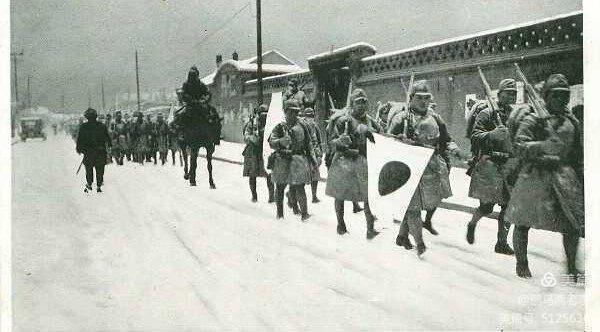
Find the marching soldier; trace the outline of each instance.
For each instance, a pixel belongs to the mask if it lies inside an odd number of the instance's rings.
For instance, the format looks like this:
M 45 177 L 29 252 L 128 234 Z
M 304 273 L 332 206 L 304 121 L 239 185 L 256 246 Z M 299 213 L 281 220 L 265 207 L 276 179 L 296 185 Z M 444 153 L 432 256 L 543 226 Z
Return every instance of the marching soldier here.
M 391 110 L 392 106 L 390 102 L 387 102 L 383 104 L 380 102 L 378 102 L 376 114 L 376 121 L 379 126 L 381 130 L 381 132 L 387 132 L 388 122 L 390 110 Z
M 316 159 L 316 166 L 312 170 L 311 188 L 312 198 L 312 203 L 319 203 L 320 201 L 317 196 L 318 183 L 321 178 L 319 168 L 322 162 L 323 152 L 322 136 L 319 128 L 316 123 L 314 119 L 315 113 L 313 109 L 307 106 L 300 114 L 302 115 L 301 119 L 309 130 L 312 142 L 312 146 L 314 151 L 314 155 Z
M 475 117 L 471 137 L 472 150 L 477 158 L 471 174 L 471 181 L 469 191 L 469 197 L 479 199 L 480 204 L 468 225 L 467 232 L 467 240 L 469 244 L 473 244 L 475 239 L 475 230 L 478 222 L 482 217 L 491 213 L 495 204 L 499 205 L 501 209 L 498 219 L 497 241 L 494 252 L 513 256 L 514 252 L 507 242 L 507 237 L 510 225 L 505 222 L 504 217 L 510 194 L 510 189 L 507 183 L 512 162 L 507 162 L 511 156 L 511 145 L 508 130 L 505 125 L 516 101 L 517 92 L 516 81 L 512 79 L 505 79 L 500 82 L 498 89 L 498 108 L 497 112 L 490 107 L 480 110 Z
M 271 203 L 274 201 L 274 186 L 271 179 L 271 175 L 267 173 L 264 167 L 263 154 L 263 149 L 264 129 L 268 108 L 263 103 L 259 108 L 255 108 L 245 125 L 243 133 L 246 145 L 243 152 L 244 159 L 243 174 L 244 177 L 249 177 L 249 184 L 252 197 L 252 202 L 257 202 L 256 177 L 264 177 L 266 178 L 269 195 L 268 202 Z
M 151 120 L 151 114 L 148 113 L 144 122 L 144 128 L 143 130 L 147 138 L 146 159 L 147 162 L 151 162 L 153 159 L 156 166 L 157 162 L 157 144 L 155 123 Z
M 105 117 L 105 121 L 104 123 L 108 130 L 109 136 L 112 140 L 113 135 L 112 128 L 112 115 L 109 113 L 107 113 Z M 113 155 L 112 148 L 107 150 L 107 163 L 109 164 L 113 163 Z
M 92 190 L 92 185 L 94 177 L 94 168 L 96 171 L 96 176 L 97 192 L 102 192 L 101 187 L 103 184 L 104 169 L 107 161 L 107 147 L 111 147 L 111 141 L 106 126 L 102 123 L 97 121 L 97 111 L 89 107 L 84 114 L 87 120 L 86 123 L 81 124 L 77 137 L 76 152 L 79 154 L 83 153 L 84 155 L 82 163 L 84 164 L 86 173 L 86 185 L 84 190 L 86 193 Z
M 277 218 L 283 218 L 283 198 L 285 187 L 289 184 L 291 193 L 297 199 L 300 206 L 301 220 L 306 221 L 310 216 L 308 213 L 306 195 L 304 185 L 311 183 L 311 167 L 316 164 L 314 159 L 310 136 L 308 129 L 302 122 L 298 120 L 298 113 L 301 108 L 300 103 L 296 100 L 293 99 L 289 100 L 285 100 L 283 105 L 285 114 L 285 121 L 276 125 L 269 138 L 269 144 L 276 151 L 268 158 L 272 160 L 272 179 L 276 186 L 276 192 Z
M 133 127 L 132 116 L 128 113 L 124 113 L 124 118 L 125 126 L 127 134 L 127 144 L 125 149 L 124 150 L 124 154 L 128 161 L 132 161 L 133 160 L 132 155 L 133 144 L 130 135 L 132 125 Z
M 427 81 L 422 80 L 414 83 L 413 89 L 410 93 L 409 109 L 404 111 L 393 118 L 389 125 L 388 133 L 407 143 L 422 146 L 434 148 L 434 152 L 423 174 L 410 203 L 404 218 L 401 223 L 399 233 L 396 240 L 396 244 L 408 250 L 414 248 L 408 237 L 409 231 L 413 236 L 417 245 L 417 254 L 421 255 L 427 250 L 422 237 L 422 227 L 426 227 L 436 233 L 430 223 L 424 225 L 421 218 L 422 209 L 431 213 L 437 208 L 441 200 L 452 195 L 449 180 L 449 169 L 444 155 L 450 150 L 456 153 L 458 149 L 449 136 L 446 125 L 442 118 L 429 108 L 432 97 Z
M 135 119 L 130 128 L 130 134 L 132 143 L 132 147 L 134 155 L 134 161 L 139 163 L 143 165 L 145 159 L 145 155 L 147 150 L 147 136 L 145 132 L 146 127 L 144 124 L 143 114 L 138 110 L 134 115 Z
M 341 235 L 348 233 L 344 219 L 344 201 L 364 201 L 364 210 L 367 226 L 366 239 L 372 239 L 380 233 L 374 229 L 375 218 L 370 210 L 368 200 L 368 178 L 366 148 L 366 142 L 367 138 L 373 139 L 372 133 L 380 131 L 377 124 L 367 113 L 368 109 L 368 101 L 366 93 L 361 89 L 355 89 L 350 96 L 350 103 L 348 112 L 332 120 L 331 127 L 331 148 L 333 152 L 326 185 L 326 194 L 335 198 L 334 202 L 338 225 L 337 232 Z
M 129 140 L 128 135 L 127 124 L 123 121 L 121 111 L 116 111 L 115 116 L 115 120 L 113 124 L 112 123 L 113 143 L 112 151 L 116 161 L 117 165 L 123 165 L 124 155 L 128 149 L 128 142 Z
M 164 165 L 167 161 L 169 145 L 169 129 L 167 124 L 164 120 L 163 114 L 159 113 L 157 116 L 157 122 L 155 125 L 155 138 L 159 155 L 159 159 L 161 160 L 161 164 Z
M 584 236 L 584 214 L 582 182 L 583 174 L 583 145 L 582 128 L 568 108 L 570 97 L 570 88 L 567 80 L 563 74 L 551 74 L 544 84 L 542 94 L 549 116 L 541 119 L 534 111 L 526 115 L 518 124 L 514 138 L 515 151 L 521 159 L 521 167 L 506 210 L 506 219 L 515 224 L 513 238 L 516 260 L 516 273 L 519 277 L 528 278 L 532 276 L 528 264 L 527 252 L 529 227 L 563 233 L 563 244 L 567 259 L 567 273 L 576 280 L 582 274 L 576 267 L 576 255 L 580 236 Z
M 307 96 L 303 91 L 298 89 L 298 83 L 296 79 L 290 79 L 288 82 L 288 86 L 286 92 L 285 91 L 283 98 L 285 100 L 289 100 L 293 99 L 299 102 L 301 110 L 302 109 L 303 109 L 307 106 L 308 100 Z

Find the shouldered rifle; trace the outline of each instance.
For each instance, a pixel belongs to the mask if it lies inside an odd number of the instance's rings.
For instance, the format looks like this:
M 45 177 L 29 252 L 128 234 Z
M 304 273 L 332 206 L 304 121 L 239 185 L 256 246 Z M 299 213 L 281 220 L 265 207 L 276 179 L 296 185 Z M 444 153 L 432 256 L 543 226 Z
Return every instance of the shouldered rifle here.
M 498 113 L 499 107 L 496 101 L 492 96 L 492 91 L 490 87 L 480 66 L 477 66 L 478 72 L 481 80 L 484 87 L 485 92 L 489 105 L 492 110 L 496 115 L 496 121 L 498 126 L 502 126 L 503 124 L 501 119 Z
M 405 108 L 407 116 L 403 120 L 403 134 L 407 139 L 408 129 L 408 116 L 410 116 L 410 94 L 413 87 L 414 79 L 414 74 L 411 74 L 408 88 L 404 85 L 403 81 L 401 81 L 403 86 L 405 90 Z
M 514 68 L 515 66 L 516 73 L 519 78 L 524 84 L 525 90 L 528 96 L 529 102 L 532 107 L 536 113 L 538 117 L 544 119 L 548 117 L 549 113 L 546 108 L 544 102 L 542 98 L 535 89 L 529 82 L 517 63 L 514 63 Z

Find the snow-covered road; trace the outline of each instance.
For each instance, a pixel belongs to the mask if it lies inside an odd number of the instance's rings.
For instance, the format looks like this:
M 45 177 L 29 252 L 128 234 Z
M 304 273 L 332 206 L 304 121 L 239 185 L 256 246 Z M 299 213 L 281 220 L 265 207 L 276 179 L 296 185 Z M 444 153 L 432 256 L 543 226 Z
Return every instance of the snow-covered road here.
M 217 190 L 209 190 L 205 177 L 205 159 L 199 159 L 198 187 L 189 187 L 183 179 L 180 166 L 107 165 L 104 193 L 83 194 L 84 170 L 76 178 L 74 174 L 80 160 L 69 137 L 57 136 L 45 142 L 33 140 L 13 145 L 13 298 L 15 331 L 45 330 L 92 331 L 123 330 L 164 331 L 199 330 L 320 330 L 489 329 L 584 329 L 584 286 L 563 284 L 564 259 L 560 234 L 530 231 L 530 265 L 535 278 L 528 280 L 516 278 L 514 270 L 514 258 L 493 253 L 497 221 L 483 218 L 478 227 L 476 244 L 469 246 L 464 239 L 469 214 L 439 209 L 433 222 L 441 235 L 424 234 L 429 249 L 422 259 L 394 244 L 398 226 L 387 220 L 378 221 L 375 226 L 383 232 L 371 242 L 366 241 L 363 215 L 347 215 L 348 235 L 341 237 L 336 234 L 332 200 L 324 195 L 324 183 L 320 187 L 321 203 L 308 206 L 313 217 L 303 224 L 287 210 L 284 221 L 275 220 L 275 206 L 266 203 L 266 185 L 259 179 L 259 203 L 251 203 L 246 178 L 241 178 L 242 166 L 216 161 L 214 169 Z

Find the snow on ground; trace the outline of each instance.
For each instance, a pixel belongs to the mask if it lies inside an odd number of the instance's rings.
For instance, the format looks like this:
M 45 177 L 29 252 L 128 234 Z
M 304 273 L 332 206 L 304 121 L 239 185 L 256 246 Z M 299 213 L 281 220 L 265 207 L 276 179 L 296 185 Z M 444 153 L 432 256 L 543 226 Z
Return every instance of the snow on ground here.
M 484 218 L 478 226 L 476 244 L 468 245 L 464 238 L 469 215 L 458 211 L 438 210 L 433 221 L 441 235 L 435 237 L 425 233 L 428 250 L 422 259 L 394 244 L 398 225 L 386 220 L 375 223 L 382 234 L 370 242 L 365 239 L 365 223 L 362 215 L 351 215 L 349 203 L 346 209 L 349 234 L 340 238 L 336 233 L 332 199 L 324 195 L 324 183 L 319 188 L 321 203 L 308 206 L 313 217 L 305 224 L 287 210 L 285 220 L 275 220 L 275 206 L 266 202 L 266 184 L 259 179 L 259 203 L 251 203 L 246 178 L 241 177 L 242 166 L 216 161 L 214 169 L 217 190 L 208 189 L 204 159 L 199 159 L 198 187 L 189 187 L 182 177 L 180 166 L 127 165 L 107 167 L 104 194 L 83 194 L 84 170 L 76 178 L 74 174 L 80 160 L 70 139 L 58 135 L 45 142 L 33 140 L 13 145 L 13 296 L 15 331 L 44 330 L 90 331 L 125 330 L 177 331 L 182 330 L 309 330 L 318 331 L 356 330 L 455 329 L 583 329 L 584 287 L 562 283 L 564 260 L 560 235 L 541 231 L 530 231 L 530 264 L 535 277 L 526 281 L 515 276 L 514 258 L 493 253 L 497 221 Z M 545 273 L 553 274 L 557 282 L 553 287 L 545 287 L 542 282 Z

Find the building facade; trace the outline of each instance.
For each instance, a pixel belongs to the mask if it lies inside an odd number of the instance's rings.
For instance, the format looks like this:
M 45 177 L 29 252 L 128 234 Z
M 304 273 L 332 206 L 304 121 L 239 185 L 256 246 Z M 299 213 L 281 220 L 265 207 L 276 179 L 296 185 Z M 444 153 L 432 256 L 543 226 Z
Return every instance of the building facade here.
M 375 47 L 366 43 L 358 43 L 307 58 L 309 69 L 287 67 L 285 72 L 267 71 L 263 80 L 263 90 L 267 104 L 271 93 L 285 90 L 288 79 L 296 78 L 307 94 L 315 100 L 317 119 L 322 125 L 331 111 L 331 101 L 337 109 L 346 105 L 348 85 L 365 89 L 369 97 L 372 115 L 378 101 L 404 101 L 406 95 L 401 82 L 407 83 L 411 75 L 415 75 L 415 79 L 426 79 L 430 81 L 438 111 L 448 123 L 450 134 L 462 148 L 469 151 L 470 143 L 466 135 L 465 109 L 472 99 L 485 99 L 484 89 L 477 71 L 478 65 L 482 68 L 490 85 L 494 90 L 502 78 L 516 78 L 514 63 L 518 63 L 531 84 L 544 80 L 550 73 L 564 73 L 574 87 L 572 104 L 582 104 L 583 64 L 583 12 L 574 12 L 546 19 L 436 42 L 396 51 L 378 54 Z M 224 120 L 224 135 L 226 140 L 242 142 L 241 129 L 245 118 L 256 102 L 256 74 L 241 64 L 224 64 L 216 72 L 212 81 L 207 81 L 214 97 L 213 101 Z M 519 102 L 526 102 L 520 83 Z M 272 57 L 287 59 L 282 55 Z

